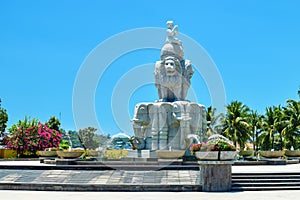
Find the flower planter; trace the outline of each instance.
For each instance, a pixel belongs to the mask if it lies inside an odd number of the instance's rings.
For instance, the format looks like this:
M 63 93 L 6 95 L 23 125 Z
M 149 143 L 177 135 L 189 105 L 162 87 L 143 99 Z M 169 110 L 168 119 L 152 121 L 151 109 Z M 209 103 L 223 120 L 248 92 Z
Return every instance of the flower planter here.
M 42 157 L 56 157 L 57 156 L 57 152 L 55 151 L 38 151 L 38 155 Z
M 185 152 L 185 150 L 170 150 L 172 151 L 166 150 L 157 150 L 156 153 L 159 158 L 168 159 L 173 159 L 182 158 Z
M 195 151 L 195 156 L 200 160 L 218 160 L 218 153 L 220 152 L 216 151 L 197 151 L 196 153 Z
M 73 158 L 77 158 L 81 156 L 84 152 L 82 151 L 83 152 L 75 151 L 56 151 L 58 156 L 61 158 L 69 159 Z
M 88 156 L 97 157 L 102 153 L 102 151 L 92 150 L 88 150 L 87 153 Z
M 234 160 L 237 154 L 237 151 L 221 151 L 220 160 Z
M 285 153 L 286 156 L 291 157 L 300 157 L 300 150 L 286 150 Z
M 278 158 L 284 156 L 285 152 L 286 151 L 259 151 L 260 156 L 267 158 Z
M 16 158 L 17 156 L 17 151 L 12 149 L 0 149 L 0 158 Z
M 198 151 L 194 153 L 199 160 L 234 160 L 234 159 L 237 154 L 237 152 L 235 151 Z

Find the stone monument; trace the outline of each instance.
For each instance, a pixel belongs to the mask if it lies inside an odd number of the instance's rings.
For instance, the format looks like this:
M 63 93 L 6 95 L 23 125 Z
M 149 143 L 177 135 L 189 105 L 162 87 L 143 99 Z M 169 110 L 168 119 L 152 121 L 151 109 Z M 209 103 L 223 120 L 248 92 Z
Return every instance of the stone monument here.
M 154 71 L 155 85 L 158 91 L 159 100 L 155 102 L 144 102 L 136 105 L 134 113 L 134 118 L 132 119 L 135 138 L 135 146 L 141 150 L 186 150 L 190 144 L 190 140 L 188 139 L 188 135 L 192 134 L 200 136 L 205 134 L 206 130 L 206 116 L 205 107 L 200 104 L 186 100 L 186 97 L 191 83 L 190 81 L 193 75 L 194 71 L 193 72 L 191 61 L 184 59 L 184 50 L 181 41 L 177 38 L 178 34 L 178 26 L 173 24 L 173 21 L 167 21 L 166 41 L 161 50 L 160 60 L 156 62 Z

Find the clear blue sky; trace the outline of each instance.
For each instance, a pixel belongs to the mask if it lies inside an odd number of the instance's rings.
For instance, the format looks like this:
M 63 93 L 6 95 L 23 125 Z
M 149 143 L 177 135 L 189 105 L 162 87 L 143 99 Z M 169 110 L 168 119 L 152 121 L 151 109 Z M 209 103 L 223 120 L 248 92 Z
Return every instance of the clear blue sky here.
M 229 1 L 154 1 L 150 0 L 122 1 L 94 1 L 58 0 L 30 1 L 0 0 L 0 97 L 2 101 L 2 107 L 6 108 L 9 115 L 9 121 L 8 126 L 27 116 L 45 121 L 51 116 L 56 116 L 61 118 L 63 128 L 70 130 L 76 129 L 73 114 L 72 105 L 73 87 L 83 62 L 98 45 L 115 35 L 133 29 L 147 27 L 156 27 L 165 28 L 166 21 L 172 19 L 179 27 L 179 31 L 192 39 L 204 48 L 216 65 L 222 78 L 226 94 L 226 104 L 237 99 L 262 114 L 267 106 L 283 104 L 287 98 L 298 99 L 297 92 L 300 82 L 300 36 L 300 2 L 296 0 L 279 1 L 273 0 Z M 117 124 L 111 107 L 112 97 L 122 101 L 122 96 L 113 97 L 112 92 L 122 77 L 137 66 L 152 63 L 159 59 L 159 49 L 144 49 L 123 55 L 111 63 L 97 84 L 95 94 L 95 112 L 103 133 L 112 135 L 125 130 Z M 153 101 L 157 99 L 156 88 L 151 84 L 147 84 L 132 92 L 130 99 L 126 99 L 120 105 L 126 107 L 129 125 L 135 104 L 142 101 Z M 195 74 L 192 79 L 192 83 L 198 102 L 207 106 L 211 105 L 210 95 L 200 74 Z M 103 58 L 120 47 L 116 45 L 110 47 L 99 57 Z M 135 78 L 141 80 L 146 76 L 153 77 L 152 72 Z M 193 55 L 186 53 L 184 58 L 193 60 Z M 159 39 L 164 40 L 165 36 L 163 33 Z M 127 42 L 135 43 L 135 39 Z M 122 123 L 128 123 L 125 118 Z

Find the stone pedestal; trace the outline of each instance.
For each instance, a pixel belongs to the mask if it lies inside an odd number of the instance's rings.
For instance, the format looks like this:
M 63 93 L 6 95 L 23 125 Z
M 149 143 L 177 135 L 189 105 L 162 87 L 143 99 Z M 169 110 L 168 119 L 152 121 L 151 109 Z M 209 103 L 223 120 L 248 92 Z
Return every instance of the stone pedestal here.
M 199 170 L 200 176 L 200 185 L 202 185 L 202 191 L 205 192 L 221 192 L 230 191 L 231 189 L 231 185 L 232 179 L 231 181 L 232 173 L 232 167 L 233 161 L 199 161 L 198 160 L 200 172 Z
M 128 150 L 128 154 L 127 154 L 126 158 L 138 158 L 139 157 L 138 152 L 138 150 Z
M 126 158 L 157 158 L 156 152 L 155 151 L 145 150 L 128 150 L 128 156 L 127 154 Z
M 287 164 L 287 160 L 285 159 L 264 159 L 266 160 L 268 165 L 286 165 Z

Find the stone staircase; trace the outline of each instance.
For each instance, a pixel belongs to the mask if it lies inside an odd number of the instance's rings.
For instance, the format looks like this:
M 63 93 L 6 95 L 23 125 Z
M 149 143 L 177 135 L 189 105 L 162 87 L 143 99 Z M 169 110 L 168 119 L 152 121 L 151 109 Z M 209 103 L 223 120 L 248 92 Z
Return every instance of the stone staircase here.
M 280 172 L 282 173 L 233 173 L 232 176 L 232 191 L 249 191 L 270 190 L 300 190 L 300 172 L 292 173 L 284 173 Z

